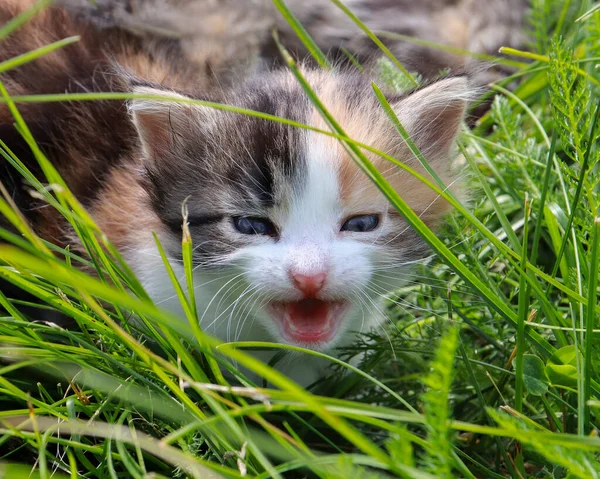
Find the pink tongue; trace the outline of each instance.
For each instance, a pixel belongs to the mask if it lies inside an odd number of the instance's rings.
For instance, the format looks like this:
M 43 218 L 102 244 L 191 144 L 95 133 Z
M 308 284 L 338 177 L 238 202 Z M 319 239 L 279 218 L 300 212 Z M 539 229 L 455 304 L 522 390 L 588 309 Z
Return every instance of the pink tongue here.
M 290 321 L 297 328 L 299 332 L 306 333 L 320 333 L 326 326 L 330 309 L 330 304 L 317 300 L 307 299 L 294 303 L 290 303 L 286 305 L 286 311 Z

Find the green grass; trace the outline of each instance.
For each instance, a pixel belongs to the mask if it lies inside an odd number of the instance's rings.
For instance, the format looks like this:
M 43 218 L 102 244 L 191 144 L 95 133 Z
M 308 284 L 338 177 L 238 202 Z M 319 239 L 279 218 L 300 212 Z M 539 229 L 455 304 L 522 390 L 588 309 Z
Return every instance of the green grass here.
M 531 51 L 508 50 L 518 69 L 511 79 L 498 83 L 490 111 L 473 131 L 465 130 L 459 139 L 460 161 L 473 194 L 468 206 L 451 196 L 435 176 L 422 176 L 382 153 L 350 139 L 325 108 L 282 47 L 288 65 L 326 121 L 332 135 L 435 251 L 437 258 L 414 273 L 413 281 L 390 297 L 386 306 L 391 320 L 385 332 L 371 333 L 332 362 L 332 375 L 308 392 L 244 352 L 253 347 L 291 348 L 267 343 L 221 344 L 198 328 L 191 272 L 192 238 L 184 231 L 182 242 L 186 281 L 175 286 L 187 317 L 177 318 L 153 305 L 134 275 L 66 187 L 35 142 L 17 110 L 24 102 L 122 100 L 133 96 L 118 94 L 47 95 L 10 98 L 0 82 L 0 93 L 13 112 L 16 126 L 34 151 L 46 178 L 35 178 L 1 141 L 0 152 L 73 226 L 90 255 L 84 258 L 38 239 L 2 190 L 0 210 L 20 234 L 0 230 L 0 276 L 39 298 L 46 306 L 74 319 L 75 327 L 66 329 L 26 318 L 20 311 L 21 302 L 0 293 L 0 477 L 134 477 L 320 477 L 398 477 L 409 478 L 490 477 L 600 477 L 600 307 L 598 303 L 598 271 L 600 256 L 598 110 L 596 98 L 600 77 L 596 64 L 600 56 L 600 10 L 586 3 L 533 0 Z M 378 154 L 406 169 L 456 207 L 442 235 L 432 234 L 367 159 L 365 151 Z M 410 84 L 413 80 L 386 59 L 374 92 L 402 137 L 407 134 L 381 94 L 379 87 Z M 14 68 L 76 40 L 70 38 L 0 64 L 0 71 Z M 280 1 L 276 3 L 324 66 L 329 63 Z M 243 377 L 231 362 L 246 366 L 274 386 L 268 389 Z M 196 102 L 276 121 L 285 120 L 228 106 Z M 0 28 L 0 41 L 26 20 L 22 17 Z M 77 271 L 79 265 L 94 266 L 99 274 L 93 278 Z M 360 351 L 366 355 L 357 369 L 346 361 Z M 228 369 L 239 381 L 231 385 L 221 372 Z M 421 162 L 426 162 L 412 143 L 410 148 Z M 133 314 L 141 319 L 135 326 L 127 321 Z M 45 190 L 46 182 L 61 186 Z

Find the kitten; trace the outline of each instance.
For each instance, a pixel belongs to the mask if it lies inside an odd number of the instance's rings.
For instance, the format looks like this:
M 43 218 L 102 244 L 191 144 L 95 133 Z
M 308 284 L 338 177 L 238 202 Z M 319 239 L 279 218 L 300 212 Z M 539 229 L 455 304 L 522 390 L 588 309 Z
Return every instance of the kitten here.
M 179 278 L 185 274 L 181 265 L 182 204 L 186 203 L 194 249 L 196 297 L 202 329 L 224 341 L 271 340 L 335 354 L 335 348 L 355 342 L 357 334 L 383 324 L 380 297 L 402 285 L 413 264 L 429 254 L 428 247 L 351 160 L 336 138 L 239 114 L 188 104 L 138 99 L 127 102 L 77 102 L 20 105 L 20 110 L 43 151 L 51 159 L 71 189 L 136 272 L 147 291 L 160 306 L 181 314 L 179 302 L 154 244 L 153 231 L 158 235 Z M 122 91 L 215 101 L 276 115 L 325 129 L 326 125 L 288 70 L 265 72 L 230 88 L 214 88 L 204 79 L 198 84 L 195 68 L 150 51 L 125 32 L 109 35 L 69 16 L 61 7 L 42 12 L 0 44 L 0 61 L 67 36 L 81 34 L 81 41 L 2 74 L 2 80 L 11 95 L 57 92 Z M 460 189 L 450 163 L 453 146 L 471 90 L 466 76 L 447 77 L 406 95 L 390 94 L 387 99 L 444 183 Z M 353 71 L 322 71 L 306 67 L 303 74 L 350 137 L 379 149 L 422 171 L 372 93 L 370 79 Z M 3 163 L 2 180 L 39 234 L 47 240 L 77 249 L 76 237 L 59 214 L 29 195 L 17 174 Z M 451 207 L 416 179 L 374 154 L 367 155 L 428 226 L 436 229 Z M 41 177 L 31 153 L 16 131 L 7 108 L 0 106 L 0 138 Z M 321 376 L 327 361 L 303 357 L 301 361 L 288 361 L 278 367 L 304 386 Z M 5 0 L 0 8 L 0 23 L 6 22 L 30 3 L 25 0 Z M 267 362 L 274 353 L 257 351 L 257 355 Z

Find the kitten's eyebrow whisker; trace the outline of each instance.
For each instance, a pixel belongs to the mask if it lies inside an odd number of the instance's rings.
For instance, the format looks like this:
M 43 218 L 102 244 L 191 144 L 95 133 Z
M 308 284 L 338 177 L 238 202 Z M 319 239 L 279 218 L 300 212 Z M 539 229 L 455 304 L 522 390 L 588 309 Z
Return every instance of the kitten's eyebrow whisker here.
M 407 226 L 394 236 L 382 245 L 381 246 L 381 247 L 385 247 L 387 246 L 405 233 L 412 228 L 409 224 Z M 440 197 L 441 196 L 437 196 L 418 216 L 420 219 L 427 211 Z

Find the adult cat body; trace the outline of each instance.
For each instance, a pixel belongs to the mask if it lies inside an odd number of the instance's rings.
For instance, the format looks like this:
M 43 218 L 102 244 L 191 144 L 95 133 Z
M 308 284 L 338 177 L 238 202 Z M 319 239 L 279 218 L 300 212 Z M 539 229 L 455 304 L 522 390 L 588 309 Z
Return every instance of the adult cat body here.
M 352 343 L 357 335 L 383 323 L 379 297 L 402 285 L 414 264 L 429 254 L 426 245 L 356 166 L 337 139 L 311 131 L 199 105 L 141 98 L 125 102 L 118 101 L 23 104 L 18 106 L 34 137 L 80 201 L 134 269 L 146 290 L 160 306 L 181 313 L 179 302 L 155 245 L 153 233 L 159 237 L 178 276 L 185 276 L 181 264 L 182 204 L 186 204 L 194 251 L 196 298 L 202 329 L 225 341 L 270 340 L 334 353 L 336 347 Z M 168 57 L 121 30 L 109 34 L 57 7 L 44 11 L 0 43 L 0 61 L 69 36 L 80 35 L 82 40 L 3 74 L 1 78 L 10 95 L 100 91 L 131 92 L 180 100 L 191 98 L 224 103 L 283 117 L 326 130 L 326 125 L 290 72 L 280 70 L 262 73 L 232 87 L 220 88 L 179 57 Z M 466 76 L 448 77 L 411 93 L 388 95 L 391 106 L 446 185 L 456 183 L 449 161 L 470 92 Z M 353 71 L 323 71 L 305 68 L 303 74 L 350 137 L 395 157 L 422 172 L 421 168 L 372 93 L 370 78 Z M 79 247 L 76 236 L 59 213 L 36 198 L 9 164 L 2 164 L 1 179 L 39 235 L 62 246 Z M 435 229 L 449 210 L 449 205 L 415 178 L 373 153 L 368 156 L 424 222 Z M 7 106 L 0 107 L 0 139 L 41 178 L 32 153 L 15 128 Z M 278 367 L 302 384 L 309 384 L 321 375 L 325 362 L 304 357 L 301 361 L 283 361 Z M 4 23 L 29 6 L 29 0 L 5 0 L 0 7 L 0 23 Z M 267 361 L 273 353 L 255 353 Z
M 284 44 L 299 58 L 307 57 L 308 51 L 271 0 L 218 0 L 102 0 L 57 0 L 74 14 L 102 28 L 118 28 L 129 31 L 145 41 L 153 43 L 159 41 L 182 54 L 202 71 L 207 69 L 219 74 L 221 82 L 237 81 L 241 72 L 271 65 L 279 61 L 279 52 L 272 38 L 272 29 L 276 28 Z M 529 0 L 344 0 L 344 4 L 369 28 L 379 36 L 381 40 L 409 71 L 417 72 L 428 78 L 436 77 L 441 70 L 462 71 L 466 68 L 474 70 L 474 57 L 454 54 L 453 49 L 472 52 L 475 56 L 483 54 L 497 56 L 501 46 L 521 48 L 527 40 L 524 31 Z M 378 47 L 332 0 L 287 0 L 284 2 L 321 49 L 337 61 L 345 61 L 349 52 L 365 66 L 382 54 Z M 472 80 L 481 86 L 503 74 L 496 66 L 479 70 Z M 432 48 L 427 42 L 449 46 L 449 49 Z M 407 41 L 410 36 L 416 41 Z

